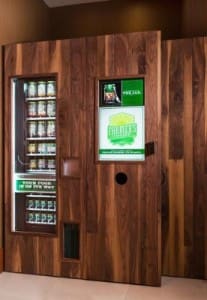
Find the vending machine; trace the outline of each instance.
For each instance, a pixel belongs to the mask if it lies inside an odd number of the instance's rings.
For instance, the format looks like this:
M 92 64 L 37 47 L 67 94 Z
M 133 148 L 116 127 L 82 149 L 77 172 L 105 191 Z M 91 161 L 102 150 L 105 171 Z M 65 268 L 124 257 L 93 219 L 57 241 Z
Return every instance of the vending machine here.
M 160 248 L 160 173 L 160 64 L 160 33 L 156 32 L 119 34 L 94 37 L 9 45 L 5 46 L 4 63 L 5 100 L 4 105 L 4 229 L 4 264 L 6 272 L 14 272 L 137 284 L 160 285 Z
M 55 77 L 45 78 L 47 77 L 37 78 L 20 78 L 16 77 L 11 79 L 12 97 L 12 128 L 11 133 L 12 139 L 12 205 L 11 209 L 12 215 L 12 222 L 11 227 L 13 232 L 30 232 L 49 233 L 54 234 L 56 231 L 56 81 Z

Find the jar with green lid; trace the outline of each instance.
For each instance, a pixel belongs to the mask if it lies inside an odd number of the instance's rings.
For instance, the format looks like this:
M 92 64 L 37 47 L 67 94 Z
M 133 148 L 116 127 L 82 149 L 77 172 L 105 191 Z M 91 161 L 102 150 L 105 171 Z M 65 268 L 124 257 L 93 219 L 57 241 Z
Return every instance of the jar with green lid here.
M 46 159 L 45 158 L 42 158 L 38 159 L 38 169 L 43 170 L 41 169 L 46 169 Z
M 30 170 L 34 170 L 37 169 L 37 160 L 35 159 L 30 159 L 29 164 L 29 168 Z
M 41 223 L 45 223 L 43 224 L 47 223 L 47 214 L 46 213 L 42 213 L 41 216 Z
M 31 154 L 36 152 L 36 144 L 34 143 L 29 143 L 28 146 L 28 153 Z
M 32 81 L 28 83 L 28 97 L 36 97 L 37 95 L 37 83 L 34 81 Z
M 47 102 L 47 116 L 50 117 L 55 117 L 56 113 L 56 105 L 55 101 L 51 100 Z
M 31 137 L 35 137 L 37 133 L 37 123 L 34 121 L 32 121 L 28 123 L 28 136 Z
M 48 159 L 47 168 L 53 170 L 55 169 L 55 159 Z
M 54 97 L 56 94 L 56 85 L 55 81 L 51 80 L 50 80 L 48 81 L 47 82 L 47 96 L 50 97 Z
M 37 136 L 40 137 L 45 137 L 46 135 L 46 122 L 44 121 L 38 121 L 37 132 Z
M 47 151 L 47 144 L 45 143 L 39 143 L 38 146 L 38 153 L 46 153 Z
M 47 201 L 43 199 L 41 201 L 41 208 L 42 210 L 46 210 L 47 208 Z
M 37 91 L 38 97 L 45 97 L 46 95 L 46 82 L 44 81 L 39 81 L 37 84 Z
M 38 101 L 37 109 L 37 113 L 38 117 L 45 117 L 46 115 L 46 101 L 42 100 L 40 101 Z
M 50 153 L 55 154 L 56 152 L 56 144 L 54 143 L 48 143 L 47 146 L 47 152 Z
M 55 137 L 55 121 L 48 121 L 47 126 L 47 137 Z
M 36 115 L 36 110 L 37 110 L 36 106 L 36 102 L 34 101 L 28 101 L 27 108 L 27 113 L 28 117 L 35 117 Z

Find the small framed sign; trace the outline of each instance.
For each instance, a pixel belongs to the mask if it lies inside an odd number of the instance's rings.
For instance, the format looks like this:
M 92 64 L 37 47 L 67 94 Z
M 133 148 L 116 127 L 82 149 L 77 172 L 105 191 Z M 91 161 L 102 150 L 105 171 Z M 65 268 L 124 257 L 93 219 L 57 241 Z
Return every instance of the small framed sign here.
M 121 79 L 115 79 L 99 80 L 99 94 L 98 117 L 98 161 L 145 161 L 145 119 L 144 114 L 145 112 L 144 107 L 145 103 L 144 98 L 144 78 L 125 78 Z

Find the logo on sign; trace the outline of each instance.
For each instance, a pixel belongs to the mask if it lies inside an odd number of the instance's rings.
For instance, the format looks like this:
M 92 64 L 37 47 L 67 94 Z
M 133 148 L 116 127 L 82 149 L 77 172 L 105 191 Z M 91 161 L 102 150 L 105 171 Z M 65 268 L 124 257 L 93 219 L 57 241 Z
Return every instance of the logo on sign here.
M 137 135 L 137 124 L 135 123 L 135 119 L 134 115 L 122 112 L 111 116 L 109 119 L 109 124 L 107 130 L 107 137 L 110 142 L 115 145 L 129 145 L 133 144 L 135 139 Z

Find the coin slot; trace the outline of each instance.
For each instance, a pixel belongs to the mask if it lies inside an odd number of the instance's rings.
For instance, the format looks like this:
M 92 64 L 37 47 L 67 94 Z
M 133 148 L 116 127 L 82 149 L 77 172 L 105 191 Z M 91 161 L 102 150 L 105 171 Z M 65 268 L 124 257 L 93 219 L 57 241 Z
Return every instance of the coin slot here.
M 118 184 L 122 185 L 126 184 L 126 183 L 128 179 L 127 175 L 125 173 L 121 172 L 120 172 L 116 174 L 115 179 Z

